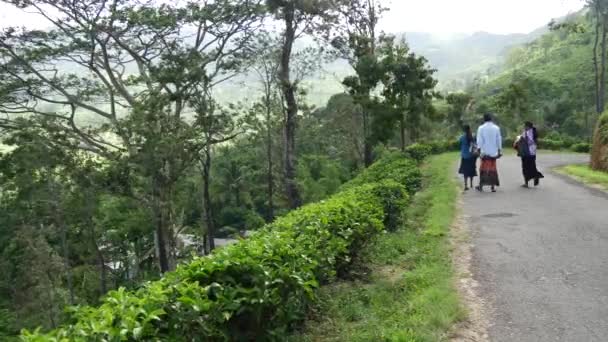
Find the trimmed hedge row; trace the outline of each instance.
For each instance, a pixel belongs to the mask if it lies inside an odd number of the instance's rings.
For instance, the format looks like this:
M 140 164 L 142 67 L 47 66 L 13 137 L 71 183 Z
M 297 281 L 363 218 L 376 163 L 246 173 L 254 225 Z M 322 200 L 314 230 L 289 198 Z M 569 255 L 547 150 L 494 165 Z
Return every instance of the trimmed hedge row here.
M 584 142 L 578 142 L 575 140 L 570 139 L 564 140 L 558 140 L 548 138 L 544 139 L 540 139 L 538 145 L 540 149 L 555 151 L 561 151 L 568 150 L 576 152 L 585 153 L 589 153 L 591 149 L 591 144 Z M 514 139 L 508 137 L 503 143 L 503 147 L 506 149 L 511 147 L 514 143 Z
M 210 256 L 196 259 L 157 281 L 144 284 L 139 290 L 132 292 L 121 289 L 109 293 L 99 307 L 81 307 L 74 310 L 69 324 L 46 334 L 38 332 L 22 332 L 22 341 L 183 341 L 278 340 L 303 319 L 319 285 L 330 282 L 347 269 L 363 246 L 375 235 L 384 229 L 393 230 L 401 224 L 403 209 L 407 204 L 410 194 L 420 187 L 421 176 L 416 164 L 402 154 L 390 153 L 344 187 L 342 191 L 327 200 L 298 209 L 268 225 L 248 239 L 218 250 Z
M 405 152 L 408 157 L 420 163 L 425 160 L 428 156 L 433 155 L 444 153 L 446 152 L 459 151 L 460 148 L 458 140 L 452 141 L 438 141 L 427 143 L 416 143 L 409 146 L 405 149 Z
M 416 162 L 408 158 L 409 154 L 404 155 L 403 153 L 391 151 L 385 154 L 380 160 L 361 172 L 357 177 L 343 185 L 341 189 L 348 189 L 383 180 L 391 180 L 399 184 L 404 185 L 408 193 L 412 194 L 418 191 L 421 186 L 422 175 Z

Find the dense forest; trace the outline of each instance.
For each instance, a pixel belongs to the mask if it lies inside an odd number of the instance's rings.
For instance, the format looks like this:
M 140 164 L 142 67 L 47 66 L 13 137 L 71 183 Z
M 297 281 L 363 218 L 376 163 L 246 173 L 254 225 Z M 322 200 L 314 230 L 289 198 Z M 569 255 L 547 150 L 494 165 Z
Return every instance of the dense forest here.
M 594 1 L 586 11 L 551 24 L 551 30 L 535 39 L 508 49 L 505 63 L 493 66 L 491 76 L 482 74 L 457 84 L 466 86 L 459 92 L 438 92 L 437 72 L 424 56 L 414 53 L 404 38 L 379 32 L 377 26 L 386 8 L 375 0 L 321 1 L 231 0 L 166 2 L 85 0 L 81 1 L 1 1 L 37 14 L 48 23 L 48 30 L 9 28 L 0 33 L 0 242 L 0 338 L 17 335 L 22 328 L 50 330 L 75 319 L 70 307 L 100 304 L 107 292 L 121 288 L 134 290 L 200 255 L 247 236 L 295 208 L 329 198 L 368 166 L 392 150 L 404 150 L 412 144 L 440 140 L 455 141 L 463 123 L 477 124 L 482 113 L 494 111 L 507 136 L 512 137 L 526 118 L 535 121 L 549 140 L 567 145 L 590 140 L 595 123 L 603 109 L 596 100 L 604 94 L 605 74 L 606 38 L 595 30 L 608 19 Z M 319 91 L 310 79 L 322 74 L 328 65 L 347 65 L 350 73 L 339 81 L 341 89 L 324 106 L 314 106 L 309 97 Z

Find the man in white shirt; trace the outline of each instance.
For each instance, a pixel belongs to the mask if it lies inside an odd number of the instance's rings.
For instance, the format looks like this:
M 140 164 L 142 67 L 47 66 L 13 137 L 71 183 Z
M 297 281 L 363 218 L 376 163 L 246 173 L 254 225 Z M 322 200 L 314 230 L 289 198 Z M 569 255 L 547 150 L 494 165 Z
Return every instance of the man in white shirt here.
M 489 114 L 484 114 L 484 124 L 479 127 L 477 133 L 477 144 L 480 154 L 481 159 L 480 174 L 480 182 L 477 188 L 478 191 L 483 191 L 483 186 L 490 186 L 493 193 L 496 192 L 496 187 L 500 185 L 496 164 L 497 160 L 502 156 L 502 138 L 500 129 L 492 120 L 492 116 Z

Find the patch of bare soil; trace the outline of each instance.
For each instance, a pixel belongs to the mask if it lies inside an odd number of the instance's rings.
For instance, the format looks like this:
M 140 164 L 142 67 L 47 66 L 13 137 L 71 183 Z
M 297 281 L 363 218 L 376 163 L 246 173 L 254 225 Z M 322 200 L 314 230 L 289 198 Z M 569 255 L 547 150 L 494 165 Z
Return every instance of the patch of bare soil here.
M 461 300 L 467 311 L 467 319 L 454 327 L 450 333 L 449 340 L 455 342 L 482 342 L 489 341 L 488 332 L 488 310 L 487 305 L 481 297 L 479 293 L 479 285 L 473 276 L 472 269 L 472 247 L 470 231 L 462 214 L 459 214 L 451 229 L 452 261 L 456 276 L 455 278 L 456 284 Z

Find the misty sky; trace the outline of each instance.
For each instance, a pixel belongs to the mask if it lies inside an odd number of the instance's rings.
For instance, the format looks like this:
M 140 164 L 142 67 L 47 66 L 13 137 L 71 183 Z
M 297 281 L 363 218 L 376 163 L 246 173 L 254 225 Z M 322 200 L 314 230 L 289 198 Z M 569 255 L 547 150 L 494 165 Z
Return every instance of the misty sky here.
M 389 0 L 390 12 L 385 14 L 380 28 L 388 32 L 400 32 L 409 31 L 439 33 L 470 33 L 478 31 L 485 31 L 493 33 L 527 33 L 548 23 L 552 18 L 559 17 L 580 9 L 583 5 L 583 0 Z M 40 26 L 42 22 L 37 16 L 27 15 L 3 3 L 0 3 L 0 27 L 16 25 L 24 25 L 34 28 L 45 28 Z
M 382 25 L 384 30 L 391 32 L 402 32 L 461 33 L 471 33 L 479 31 L 484 31 L 494 33 L 528 33 L 542 26 L 547 25 L 552 18 L 556 18 L 581 9 L 585 3 L 581 0 L 390 0 L 391 11 L 385 14 Z

